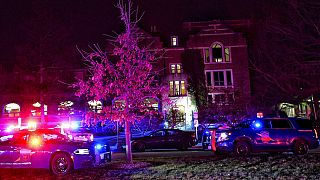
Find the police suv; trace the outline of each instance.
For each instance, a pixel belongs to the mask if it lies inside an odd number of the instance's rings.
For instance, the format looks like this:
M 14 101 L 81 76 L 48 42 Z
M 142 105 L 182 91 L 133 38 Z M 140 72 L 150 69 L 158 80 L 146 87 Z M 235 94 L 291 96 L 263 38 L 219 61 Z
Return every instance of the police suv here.
M 310 120 L 306 119 L 292 118 L 264 118 L 260 119 L 257 119 L 245 121 L 233 128 L 226 130 L 217 130 L 216 135 L 216 153 L 232 152 L 236 155 L 245 156 L 253 152 L 293 152 L 294 154 L 301 155 L 308 153 L 308 149 L 316 149 L 319 145 L 318 136 L 316 130 L 312 128 L 312 124 Z

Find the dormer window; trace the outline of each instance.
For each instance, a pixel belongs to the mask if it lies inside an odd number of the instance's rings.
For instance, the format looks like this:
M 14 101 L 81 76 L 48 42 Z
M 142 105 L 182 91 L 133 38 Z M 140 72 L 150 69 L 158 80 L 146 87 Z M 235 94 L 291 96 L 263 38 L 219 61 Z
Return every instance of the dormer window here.
M 178 37 L 176 36 L 171 36 L 171 46 L 178 46 Z

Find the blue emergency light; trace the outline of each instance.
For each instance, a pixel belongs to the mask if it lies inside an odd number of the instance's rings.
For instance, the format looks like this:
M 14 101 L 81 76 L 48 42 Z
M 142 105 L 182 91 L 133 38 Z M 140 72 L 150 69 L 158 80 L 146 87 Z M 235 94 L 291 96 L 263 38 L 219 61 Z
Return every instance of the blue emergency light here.
M 261 123 L 259 122 L 254 122 L 254 127 L 257 128 L 261 128 Z

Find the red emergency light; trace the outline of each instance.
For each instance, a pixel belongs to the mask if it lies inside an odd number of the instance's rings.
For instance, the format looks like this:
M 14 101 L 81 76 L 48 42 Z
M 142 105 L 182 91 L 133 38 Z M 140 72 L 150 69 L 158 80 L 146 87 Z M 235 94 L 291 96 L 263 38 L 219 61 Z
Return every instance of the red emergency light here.
M 263 118 L 263 113 L 262 112 L 258 112 L 257 114 L 257 118 Z

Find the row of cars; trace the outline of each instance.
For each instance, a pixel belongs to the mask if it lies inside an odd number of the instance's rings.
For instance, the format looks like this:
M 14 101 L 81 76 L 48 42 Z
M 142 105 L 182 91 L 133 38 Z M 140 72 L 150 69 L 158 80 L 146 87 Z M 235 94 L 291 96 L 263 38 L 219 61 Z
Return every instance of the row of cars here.
M 78 169 L 88 167 L 93 167 L 106 162 L 111 161 L 111 152 L 109 144 L 105 143 L 101 144 L 93 141 L 93 135 L 89 129 L 82 128 L 75 130 L 67 130 L 54 129 L 47 129 L 23 130 L 0 137 L 0 167 L 11 168 L 45 168 L 50 169 L 55 175 L 63 175 L 69 172 L 73 169 Z M 233 153 L 237 155 L 244 156 L 254 152 L 284 152 L 291 151 L 299 156 L 307 153 L 309 149 L 313 149 L 319 146 L 318 132 L 313 129 L 310 120 L 291 118 L 264 118 L 245 121 L 233 127 L 225 127 L 217 126 L 207 129 L 203 133 L 201 142 L 204 149 L 211 147 L 218 153 Z M 175 129 L 161 129 L 152 132 L 142 137 L 132 138 L 132 150 L 142 152 L 148 149 L 162 149 L 173 148 L 181 150 L 185 150 L 197 144 L 194 132 L 183 131 Z

